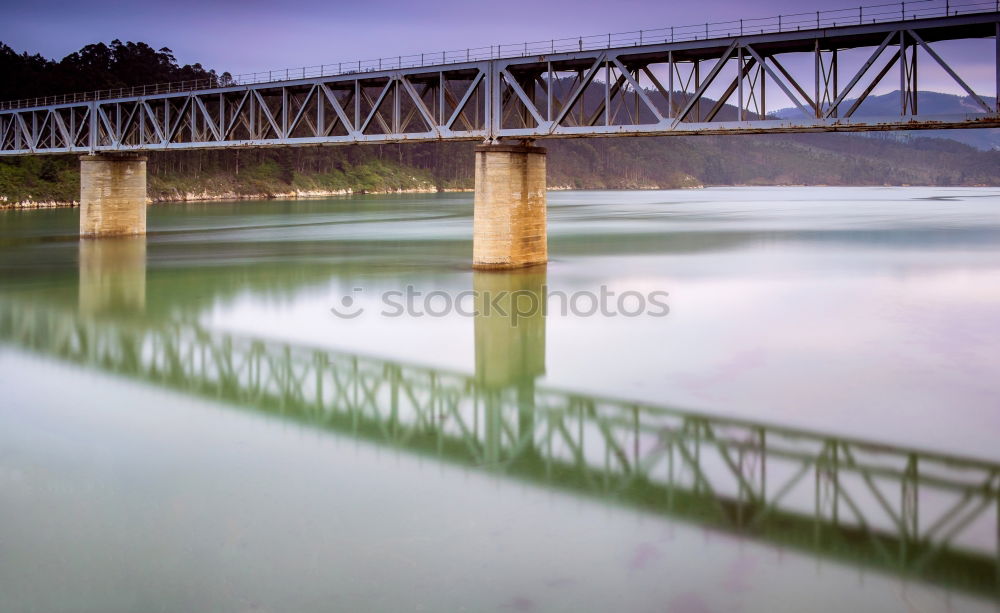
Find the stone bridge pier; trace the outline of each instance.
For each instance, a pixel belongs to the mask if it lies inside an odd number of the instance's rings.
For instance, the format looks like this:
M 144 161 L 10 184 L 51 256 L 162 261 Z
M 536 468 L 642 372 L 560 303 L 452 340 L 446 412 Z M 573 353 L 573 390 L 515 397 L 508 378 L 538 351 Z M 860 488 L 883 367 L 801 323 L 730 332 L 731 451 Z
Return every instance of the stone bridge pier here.
M 81 186 L 80 207 L 80 236 L 89 238 L 142 235 L 146 234 L 146 156 L 135 154 L 98 154 L 81 156 L 80 181 Z
M 544 264 L 547 260 L 546 197 L 546 149 L 528 144 L 512 145 L 478 145 L 475 150 L 475 174 L 473 267 L 477 269 L 509 269 Z

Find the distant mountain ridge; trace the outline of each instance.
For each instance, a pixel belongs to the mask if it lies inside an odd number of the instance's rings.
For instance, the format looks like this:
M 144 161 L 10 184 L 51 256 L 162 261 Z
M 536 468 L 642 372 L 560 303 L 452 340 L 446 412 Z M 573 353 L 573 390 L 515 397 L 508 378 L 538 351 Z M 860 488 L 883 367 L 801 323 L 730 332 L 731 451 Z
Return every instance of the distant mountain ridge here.
M 951 139 L 982 150 L 1000 150 L 1000 129 L 983 129 L 899 131 L 884 134 L 882 138 L 892 138 L 903 142 L 922 137 Z M 918 95 L 918 111 L 930 115 L 977 113 L 982 112 L 982 108 L 969 96 L 962 96 L 937 92 L 919 90 Z M 895 91 L 865 99 L 854 114 L 855 117 L 892 116 L 899 113 L 900 105 L 900 89 Z M 791 107 L 775 111 L 770 114 L 783 119 L 789 119 L 801 116 L 799 108 Z M 980 96 L 985 103 L 992 106 L 997 103 L 994 96 Z M 841 108 L 849 109 L 856 99 L 846 99 Z

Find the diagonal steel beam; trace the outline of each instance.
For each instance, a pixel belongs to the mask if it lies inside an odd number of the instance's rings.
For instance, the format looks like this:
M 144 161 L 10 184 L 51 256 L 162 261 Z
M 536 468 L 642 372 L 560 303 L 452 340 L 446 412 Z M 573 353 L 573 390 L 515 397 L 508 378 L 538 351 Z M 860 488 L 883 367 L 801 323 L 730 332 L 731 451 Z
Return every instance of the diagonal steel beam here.
M 66 147 L 72 147 L 71 134 L 58 110 L 52 109 L 50 112 L 51 120 L 58 129 L 61 136 Z
M 129 131 L 132 127 L 136 119 L 142 116 L 141 107 L 141 103 L 137 101 L 133 105 L 131 111 L 120 126 L 120 140 L 123 144 Z
M 168 143 L 175 137 L 184 120 L 187 115 L 187 111 L 191 102 L 191 96 L 186 96 L 180 106 L 175 120 L 166 137 L 165 141 Z M 169 109 L 169 101 L 167 101 L 167 109 Z
M 898 35 L 899 31 L 897 30 L 888 33 L 886 37 L 876 50 L 872 53 L 868 60 L 864 63 L 849 83 L 840 93 L 835 100 L 826 111 L 822 113 L 822 118 L 830 118 L 858 82 L 862 78 L 881 55 L 890 42 Z M 819 104 L 818 99 L 815 103 Z
M 250 92 L 248 89 L 241 98 L 236 107 L 231 114 L 230 120 L 224 130 L 223 135 L 223 139 L 228 139 L 234 129 L 241 119 L 246 120 L 243 116 L 243 111 L 250 96 Z
M 771 77 L 788 98 L 793 101 L 798 109 L 806 116 L 811 118 L 815 115 L 809 111 L 790 90 L 784 82 L 779 76 L 750 45 L 744 45 L 744 48 Z
M 738 70 L 738 73 L 732 82 L 718 99 L 704 119 L 705 123 L 713 121 L 715 117 L 725 105 L 728 100 L 744 80 L 756 61 L 752 58 Z
M 0 148 L 5 148 L 9 136 L 14 124 L 13 116 L 8 120 L 4 117 L 0 115 Z
M 801 86 L 785 67 L 781 64 L 776 56 L 772 55 L 768 57 L 770 63 L 775 66 L 784 77 L 801 96 L 807 105 L 813 108 L 814 112 L 810 114 L 810 118 L 814 118 L 819 116 L 820 110 L 817 104 Z
M 473 80 L 461 99 L 456 105 L 454 110 L 444 127 L 450 129 L 460 115 L 465 119 L 463 113 L 465 107 L 475 92 L 479 84 L 485 78 L 485 73 L 481 70 Z M 466 119 L 464 122 L 469 131 L 476 129 Z M 446 94 L 452 93 L 446 89 Z
M 84 129 L 89 125 L 90 107 L 85 107 L 80 118 L 79 124 L 73 137 L 74 147 L 83 133 Z
M 548 123 L 542 116 L 513 75 L 505 68 L 501 70 L 501 74 L 504 80 L 511 88 L 527 109 L 531 113 L 539 127 L 544 129 Z
M 363 95 L 372 105 L 369 113 L 367 117 L 362 123 L 358 130 L 359 133 L 364 133 L 367 129 L 370 123 L 378 114 L 379 108 L 391 89 L 393 84 L 394 79 L 390 78 L 375 101 L 373 103 L 369 96 L 362 90 Z M 379 116 L 380 123 L 387 134 L 392 134 L 391 128 L 385 123 L 383 119 Z
M 281 139 L 285 137 L 275 118 L 273 116 L 268 105 L 259 91 L 255 89 L 253 92 L 259 106 L 265 117 L 273 129 L 277 138 Z
M 345 111 L 333 92 L 326 84 L 320 83 L 319 87 L 327 100 L 333 108 L 340 121 L 347 130 L 349 134 L 355 134 L 353 123 L 348 117 Z M 325 126 L 321 126 L 320 129 L 325 131 Z
M 684 120 L 714 81 L 721 70 L 731 57 L 738 45 L 738 41 L 733 41 L 717 61 L 698 89 L 687 103 L 683 109 L 674 120 L 671 127 L 676 127 L 680 122 Z
M 648 65 L 642 67 L 642 70 L 648 77 L 665 101 L 668 107 L 668 115 L 672 117 L 675 110 L 671 102 L 671 94 L 661 83 L 652 71 Z M 668 69 L 673 70 L 672 64 Z
M 35 135 L 31 129 L 27 125 L 23 113 L 17 113 L 15 116 L 23 139 L 26 140 L 28 147 L 31 152 L 35 152 L 38 143 L 35 140 Z
M 987 114 L 993 111 L 969 86 L 919 35 L 916 30 L 906 30 L 928 54 L 949 74 Z
M 407 93 L 413 102 L 417 110 L 421 115 L 431 132 L 439 133 L 438 127 L 422 98 L 414 88 L 412 84 L 405 75 L 401 75 L 400 79 Z M 408 120 L 401 125 L 401 127 L 410 122 Z
M 309 103 L 316 91 L 316 87 L 314 84 L 308 91 L 301 105 L 293 119 L 289 124 L 288 129 L 288 133 L 285 137 L 290 137 L 290 136 L 301 120 L 306 109 Z
M 222 134 L 220 128 L 212 118 L 200 96 L 194 95 L 193 97 L 195 102 L 202 114 L 203 119 L 218 140 L 222 140 Z
M 164 134 L 164 128 L 161 127 L 151 107 L 147 101 L 142 101 L 141 103 L 143 111 L 146 115 L 149 122 L 153 127 L 155 133 L 158 139 L 161 144 L 166 142 Z
M 612 61 L 629 83 L 643 102 L 652 113 L 656 119 L 657 123 L 663 122 L 664 118 L 658 109 L 649 98 L 646 92 L 640 85 L 617 57 L 611 57 Z M 635 120 L 638 122 L 638 115 Z
M 841 117 L 845 118 L 850 118 L 868 96 L 892 68 L 901 55 L 901 51 L 897 50 L 890 58 L 886 64 L 853 103 L 849 110 Z
M 593 126 L 604 113 L 607 106 L 607 100 L 612 99 L 617 95 L 619 91 L 626 81 L 624 76 L 620 75 L 616 82 L 608 91 L 608 95 L 606 99 L 602 98 L 598 106 L 585 125 L 589 126 Z
M 595 60 L 582 79 L 580 79 L 576 88 L 562 105 L 560 112 L 552 123 L 551 129 L 555 129 L 563 120 L 569 112 L 578 98 L 582 96 L 587 87 L 599 70 L 601 64 L 605 61 L 607 57 L 606 53 L 601 53 Z
M 97 107 L 99 121 L 104 125 L 105 129 L 110 136 L 112 145 L 116 145 L 120 142 L 120 137 L 113 125 L 102 104 L 98 104 Z

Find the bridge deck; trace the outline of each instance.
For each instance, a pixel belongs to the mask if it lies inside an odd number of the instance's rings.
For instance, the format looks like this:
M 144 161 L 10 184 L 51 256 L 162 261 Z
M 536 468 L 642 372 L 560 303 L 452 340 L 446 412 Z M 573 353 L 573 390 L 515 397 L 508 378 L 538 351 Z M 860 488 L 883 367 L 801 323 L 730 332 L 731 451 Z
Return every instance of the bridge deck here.
M 692 134 L 720 134 L 1000 127 L 1000 70 L 988 95 L 978 91 L 934 49 L 938 42 L 995 38 L 997 64 L 1000 68 L 1000 11 L 865 24 L 862 14 L 845 25 L 753 34 L 750 29 L 713 38 L 675 40 L 673 36 L 646 34 L 641 43 L 593 48 L 563 51 L 528 48 L 520 56 L 403 67 L 402 57 L 396 67 L 251 84 L 0 110 L 0 155 L 42 154 L 452 140 L 530 139 L 560 137 Z M 942 70 L 969 96 L 975 110 L 967 114 L 936 116 L 919 110 L 918 68 L 926 65 Z M 899 73 L 899 113 L 883 117 L 857 117 L 858 107 L 892 72 Z M 840 52 L 856 49 L 870 49 L 868 60 L 855 70 L 845 71 L 837 64 Z M 777 119 L 766 102 L 778 97 L 801 112 L 794 118 Z M 812 54 L 806 68 L 795 55 Z

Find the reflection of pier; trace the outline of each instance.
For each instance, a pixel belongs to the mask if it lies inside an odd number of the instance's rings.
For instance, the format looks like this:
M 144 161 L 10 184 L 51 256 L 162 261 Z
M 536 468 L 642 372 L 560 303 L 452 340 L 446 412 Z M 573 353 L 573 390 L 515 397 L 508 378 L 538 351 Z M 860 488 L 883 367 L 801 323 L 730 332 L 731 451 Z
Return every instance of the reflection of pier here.
M 910 575 L 964 590 L 995 595 L 1000 585 L 998 558 L 1000 467 L 996 464 L 622 401 L 538 388 L 528 382 L 538 370 L 508 383 L 361 356 L 215 334 L 190 325 L 136 326 L 10 303 L 0 304 L 0 340 L 80 364 L 283 416 L 440 459 L 592 495 L 856 564 Z
M 81 241 L 79 248 L 79 300 L 80 312 L 88 314 L 105 314 L 142 311 L 145 307 L 146 295 L 146 237 L 133 237 L 129 238 L 116 238 L 99 241 Z

